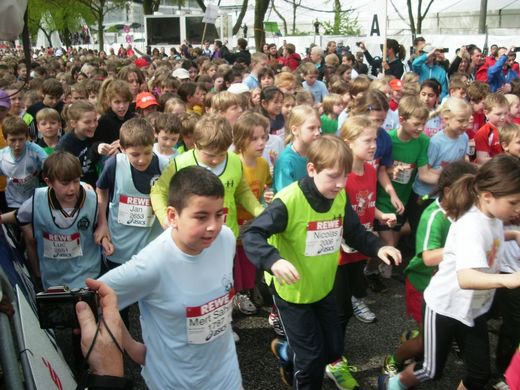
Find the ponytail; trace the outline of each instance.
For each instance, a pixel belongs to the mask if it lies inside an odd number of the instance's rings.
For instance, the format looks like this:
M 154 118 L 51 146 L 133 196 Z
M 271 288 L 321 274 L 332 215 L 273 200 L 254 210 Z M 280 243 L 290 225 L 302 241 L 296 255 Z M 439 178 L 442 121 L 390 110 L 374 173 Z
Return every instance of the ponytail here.
M 463 176 L 453 184 L 448 193 L 444 199 L 443 205 L 448 216 L 456 220 L 471 208 L 476 202 L 478 195 L 475 184 L 476 180 L 476 174 L 467 174 Z

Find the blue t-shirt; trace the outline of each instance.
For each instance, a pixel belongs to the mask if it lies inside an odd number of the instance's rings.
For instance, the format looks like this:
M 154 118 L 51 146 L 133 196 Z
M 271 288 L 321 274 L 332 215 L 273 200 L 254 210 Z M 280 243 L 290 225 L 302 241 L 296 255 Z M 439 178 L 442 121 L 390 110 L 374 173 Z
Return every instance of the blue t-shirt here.
M 428 165 L 435 169 L 441 169 L 450 163 L 456 161 L 463 160 L 468 150 L 469 139 L 466 133 L 464 133 L 455 139 L 449 137 L 442 131 L 436 134 L 431 138 L 428 149 Z M 425 183 L 419 179 L 419 175 L 417 175 L 412 188 L 417 195 L 422 196 L 432 193 L 437 186 Z
M 301 156 L 301 155 L 294 151 L 291 143 L 282 152 L 276 161 L 274 167 L 273 184 L 275 192 L 278 192 L 295 181 L 299 180 L 307 175 L 307 158 Z
M 324 97 L 328 95 L 329 93 L 326 86 L 322 81 L 316 80 L 312 86 L 309 86 L 305 80 L 302 84 L 303 88 L 311 92 L 314 98 L 314 102 L 316 103 L 320 103 L 322 102 Z
M 377 132 L 376 145 L 376 151 L 374 157 L 374 161 L 376 159 L 377 167 L 381 166 L 390 167 L 393 165 L 392 148 L 392 141 L 390 135 L 383 128 L 379 128 Z
M 256 88 L 259 87 L 259 82 L 257 76 L 256 76 L 251 73 L 243 80 L 243 84 L 247 85 L 247 87 L 251 90 Z

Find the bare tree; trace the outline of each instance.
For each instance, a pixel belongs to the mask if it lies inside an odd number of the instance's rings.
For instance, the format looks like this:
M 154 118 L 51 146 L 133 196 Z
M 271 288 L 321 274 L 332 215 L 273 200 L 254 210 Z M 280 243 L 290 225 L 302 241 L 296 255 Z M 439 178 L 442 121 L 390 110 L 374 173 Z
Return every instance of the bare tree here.
M 285 18 L 278 10 L 275 6 L 275 2 L 276 1 L 272 0 L 271 7 L 272 5 L 272 9 L 281 20 L 282 20 L 284 32 L 284 35 L 288 35 L 288 31 L 287 22 Z
M 245 16 L 247 10 L 248 4 L 248 0 L 243 0 L 243 1 L 240 12 L 238 16 L 235 24 L 232 29 L 232 34 L 235 35 L 237 34 L 241 27 L 243 19 Z
M 261 51 L 262 46 L 265 41 L 265 33 L 263 23 L 264 23 L 265 15 L 269 6 L 270 0 L 256 0 L 255 3 L 254 28 L 255 44 L 258 51 Z
M 405 18 L 395 4 L 393 0 L 390 0 L 391 4 L 394 9 L 401 20 L 405 21 L 409 25 L 412 35 L 413 39 L 415 39 L 417 35 L 422 33 L 422 25 L 423 21 L 427 15 L 434 0 L 426 0 L 428 3 L 424 12 L 422 11 L 423 5 L 423 0 L 417 0 L 417 5 L 416 20 L 415 18 L 413 9 L 414 5 L 412 0 L 407 0 L 408 22 Z

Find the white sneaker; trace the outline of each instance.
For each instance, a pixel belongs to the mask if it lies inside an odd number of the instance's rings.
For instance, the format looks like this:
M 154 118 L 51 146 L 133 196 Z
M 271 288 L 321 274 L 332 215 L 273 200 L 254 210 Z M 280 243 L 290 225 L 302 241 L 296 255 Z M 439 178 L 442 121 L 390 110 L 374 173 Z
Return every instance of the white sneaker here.
M 363 301 L 362 299 L 357 299 L 353 295 L 351 299 L 354 315 L 358 320 L 364 323 L 371 323 L 376 320 L 376 316 L 368 307 Z
M 251 300 L 247 294 L 237 293 L 234 298 L 234 307 L 242 313 L 246 315 L 251 315 L 256 314 L 258 310 L 256 306 L 253 304 Z

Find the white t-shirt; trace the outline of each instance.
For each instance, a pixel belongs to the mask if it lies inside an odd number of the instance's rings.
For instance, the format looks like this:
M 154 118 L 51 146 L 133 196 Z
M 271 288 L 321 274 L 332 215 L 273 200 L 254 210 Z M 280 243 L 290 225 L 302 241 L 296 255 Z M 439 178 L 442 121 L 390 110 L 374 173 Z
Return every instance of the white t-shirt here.
M 504 243 L 504 249 L 501 253 L 500 262 L 500 272 L 511 273 L 520 271 L 520 247 L 515 240 L 511 240 Z M 514 225 L 510 225 L 506 227 L 506 230 L 520 230 L 520 226 Z
M 491 305 L 495 290 L 473 290 L 460 288 L 457 277 L 457 271 L 470 268 L 487 273 L 498 273 L 499 267 L 499 252 L 503 249 L 504 235 L 503 224 L 501 220 L 494 218 L 490 218 L 474 206 L 458 220 L 451 225 L 444 249 L 443 261 L 439 265 L 439 270 L 433 277 L 424 294 L 425 303 L 435 312 L 455 319 L 469 326 L 474 326 L 474 319 L 488 311 Z
M 232 231 L 224 225 L 221 232 L 211 246 L 196 256 L 187 255 L 175 245 L 169 228 L 126 263 L 112 270 L 100 278 L 116 291 L 121 309 L 138 300 L 140 310 L 143 339 L 147 349 L 145 364 L 141 372 L 148 387 L 153 390 L 174 389 L 240 389 L 242 385 L 236 352 L 230 325 L 232 305 L 233 285 L 232 269 L 236 243 Z

